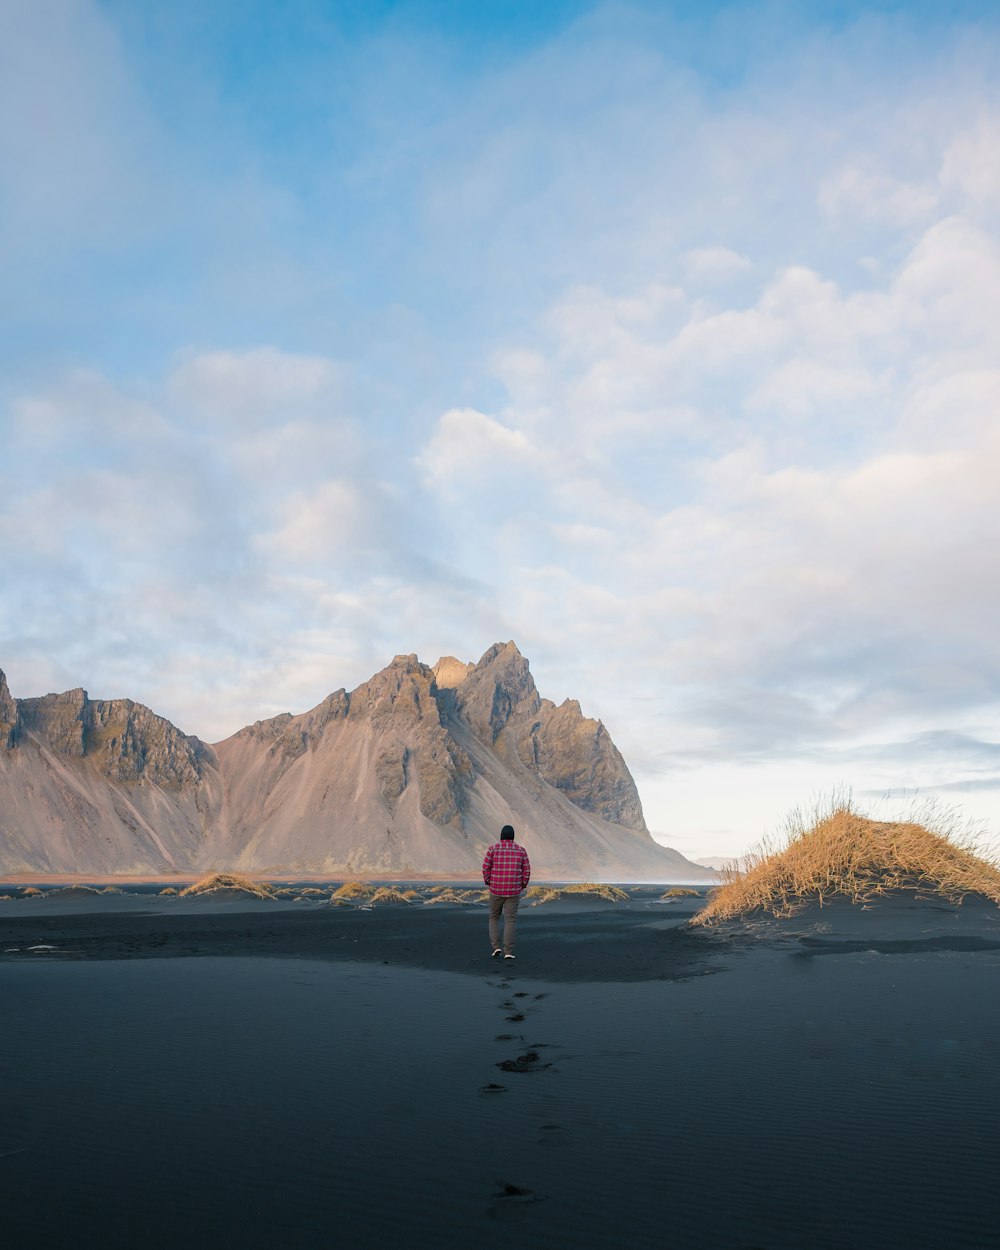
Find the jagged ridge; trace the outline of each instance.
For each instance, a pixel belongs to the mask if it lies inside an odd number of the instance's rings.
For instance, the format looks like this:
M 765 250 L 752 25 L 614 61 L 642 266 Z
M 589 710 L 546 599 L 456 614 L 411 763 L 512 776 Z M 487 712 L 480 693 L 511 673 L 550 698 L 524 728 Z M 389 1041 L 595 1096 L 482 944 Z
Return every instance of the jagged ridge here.
M 91 700 L 83 690 L 14 701 L 0 676 L 0 869 L 57 871 L 199 871 L 216 868 L 249 871 L 474 873 L 484 848 L 508 818 L 531 844 L 537 872 L 558 876 L 694 876 L 699 870 L 649 837 L 633 779 L 602 723 L 585 717 L 573 699 L 557 706 L 539 696 L 525 658 L 512 642 L 492 646 L 475 665 L 444 657 L 431 669 L 414 655 L 401 656 L 351 693 L 339 689 L 307 713 L 263 719 L 211 748 L 132 700 Z

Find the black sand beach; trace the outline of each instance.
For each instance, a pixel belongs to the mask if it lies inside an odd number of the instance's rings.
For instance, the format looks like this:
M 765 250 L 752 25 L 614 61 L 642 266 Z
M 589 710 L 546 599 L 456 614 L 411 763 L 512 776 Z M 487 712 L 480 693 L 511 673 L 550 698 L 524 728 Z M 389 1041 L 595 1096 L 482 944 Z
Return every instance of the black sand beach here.
M 911 895 L 864 910 L 841 905 L 790 919 L 693 931 L 682 925 L 700 900 L 663 903 L 647 888 L 623 905 L 571 901 L 522 910 L 518 961 L 500 968 L 486 956 L 484 910 L 450 905 L 360 909 L 242 900 L 67 895 L 0 903 L 0 974 L 5 1016 L 3 1115 L 0 1154 L 6 1244 L 33 1247 L 603 1246 L 829 1250 L 870 1247 L 987 1249 L 1000 1243 L 995 1141 L 1000 1107 L 998 1006 L 993 984 L 1000 968 L 1000 911 L 971 901 L 959 908 Z

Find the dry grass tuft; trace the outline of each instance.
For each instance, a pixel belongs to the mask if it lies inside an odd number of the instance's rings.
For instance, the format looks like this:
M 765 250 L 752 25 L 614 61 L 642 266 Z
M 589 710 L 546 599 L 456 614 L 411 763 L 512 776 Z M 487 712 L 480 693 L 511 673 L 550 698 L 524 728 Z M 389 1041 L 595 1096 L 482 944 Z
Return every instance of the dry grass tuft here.
M 180 896 L 193 896 L 216 893 L 227 890 L 244 892 L 259 898 L 272 898 L 275 892 L 271 886 L 254 881 L 250 878 L 241 874 L 217 873 L 206 877 L 180 891 Z
M 710 894 L 708 904 L 693 919 L 693 923 L 708 924 L 763 910 L 776 916 L 791 916 L 812 903 L 822 905 L 835 897 L 847 897 L 855 905 L 898 890 L 926 890 L 959 904 L 967 894 L 978 894 L 1000 904 L 1000 867 L 973 850 L 974 836 L 961 832 L 953 814 L 927 806 L 919 813 L 924 821 L 876 821 L 854 810 L 849 799 L 838 798 L 831 811 L 817 813 L 809 828 L 799 813 L 794 813 L 787 823 L 785 846 L 776 850 L 766 842 L 724 873 L 729 880 Z
M 452 887 L 445 887 L 424 900 L 424 905 L 432 905 L 440 903 L 446 903 L 463 905 L 479 903 L 488 900 L 490 891 L 475 889 L 456 890 Z
M 531 901 L 533 905 L 539 904 L 552 901 L 560 897 L 560 891 L 551 887 L 535 886 L 529 886 L 523 896 L 526 901 Z
M 664 892 L 661 896 L 661 900 L 686 897 L 699 897 L 699 891 L 690 888 L 672 887 Z
M 359 880 L 343 883 L 331 896 L 331 901 L 350 900 L 363 898 L 368 900 L 375 892 L 375 887 Z
M 433 905 L 441 903 L 452 904 L 457 904 L 463 901 L 459 893 L 449 887 L 445 887 L 433 893 L 424 900 L 424 905 Z
M 160 896 L 166 896 L 177 895 L 178 893 L 177 889 L 173 887 L 167 887 L 158 892 Z
M 525 898 L 531 901 L 533 906 L 555 901 L 564 897 L 584 895 L 615 903 L 628 901 L 630 897 L 627 892 L 617 887 L 601 883 L 578 883 L 559 888 L 538 886 L 529 888 L 525 893 Z
M 22 897 L 36 897 L 41 896 L 44 892 L 40 889 L 36 887 L 27 887 L 22 890 Z
M 400 903 L 398 904 L 408 905 L 409 900 L 397 889 L 389 887 L 380 887 L 374 891 L 369 900 L 372 905 L 379 904 Z
M 563 887 L 562 894 L 581 894 L 592 895 L 611 902 L 622 902 L 629 901 L 629 894 L 624 890 L 608 884 L 598 883 L 580 883 Z

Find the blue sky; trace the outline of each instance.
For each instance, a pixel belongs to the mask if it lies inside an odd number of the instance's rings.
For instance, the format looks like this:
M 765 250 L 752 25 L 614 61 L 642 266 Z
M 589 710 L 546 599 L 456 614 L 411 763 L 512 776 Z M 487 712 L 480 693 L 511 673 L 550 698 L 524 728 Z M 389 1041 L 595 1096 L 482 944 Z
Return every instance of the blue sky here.
M 516 639 L 548 698 L 574 697 L 605 722 L 630 763 L 656 835 L 690 855 L 735 853 L 813 795 L 846 785 L 867 801 L 891 790 L 957 803 L 994 838 L 1000 784 L 1000 580 L 996 575 L 1000 454 L 1000 23 L 991 4 L 196 3 L 12 0 L 0 13 L 0 658 L 17 696 L 84 684 L 94 696 L 133 696 L 208 741 L 363 680 L 399 652 L 476 658 L 496 639 Z

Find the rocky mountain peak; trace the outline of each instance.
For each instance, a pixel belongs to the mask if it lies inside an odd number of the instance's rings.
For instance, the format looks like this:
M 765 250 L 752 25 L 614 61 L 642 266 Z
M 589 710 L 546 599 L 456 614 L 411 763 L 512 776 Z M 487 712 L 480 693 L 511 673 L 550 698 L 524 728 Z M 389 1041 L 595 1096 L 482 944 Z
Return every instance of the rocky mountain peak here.
M 17 704 L 10 694 L 5 674 L 0 669 L 0 749 L 9 749 L 13 746 L 17 722 Z
M 461 717 L 486 746 L 495 746 L 512 719 L 535 716 L 540 708 L 540 700 L 526 660 L 513 642 L 494 644 L 471 669 L 464 680 L 455 690 L 455 707 Z
M 435 682 L 439 690 L 450 690 L 455 688 L 463 682 L 475 668 L 474 664 L 461 661 L 452 656 L 443 656 L 433 667 Z
M 390 664 L 349 694 L 349 719 L 369 719 L 377 730 L 382 730 L 390 719 L 399 724 L 418 722 L 428 717 L 437 724 L 440 719 L 437 704 L 433 696 L 434 671 L 419 661 L 416 655 L 399 655 Z
M 60 755 L 88 760 L 92 767 L 114 781 L 131 782 L 147 779 L 159 785 L 176 786 L 201 781 L 203 745 L 142 705 L 128 699 L 91 700 L 83 688 L 33 698 L 9 701 L 16 707 L 15 733 L 9 736 L 8 745 L 15 746 L 24 732 Z

